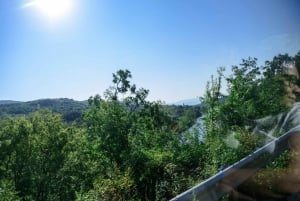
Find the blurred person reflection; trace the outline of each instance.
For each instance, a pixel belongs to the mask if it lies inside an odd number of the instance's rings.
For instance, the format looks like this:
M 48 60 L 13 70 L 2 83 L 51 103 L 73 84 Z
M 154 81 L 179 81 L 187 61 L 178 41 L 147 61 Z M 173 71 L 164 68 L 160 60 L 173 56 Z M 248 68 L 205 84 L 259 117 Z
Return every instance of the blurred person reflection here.
M 278 168 L 274 169 L 266 168 L 261 169 L 236 188 L 231 191 L 229 199 L 235 201 L 300 201 L 300 129 L 296 129 L 294 133 L 288 138 L 289 162 L 285 168 Z M 296 64 L 292 62 L 285 62 L 283 66 L 283 82 L 285 90 L 285 93 L 281 100 L 289 109 L 288 111 L 274 116 L 269 116 L 255 121 L 256 125 L 252 132 L 255 134 L 261 134 L 266 137 L 266 142 L 273 140 L 300 124 L 300 102 L 297 102 L 297 96 L 300 92 L 300 88 L 298 84 L 299 78 L 299 73 Z M 238 174 L 247 174 L 247 170 L 239 170 Z M 230 180 L 225 186 L 230 186 Z

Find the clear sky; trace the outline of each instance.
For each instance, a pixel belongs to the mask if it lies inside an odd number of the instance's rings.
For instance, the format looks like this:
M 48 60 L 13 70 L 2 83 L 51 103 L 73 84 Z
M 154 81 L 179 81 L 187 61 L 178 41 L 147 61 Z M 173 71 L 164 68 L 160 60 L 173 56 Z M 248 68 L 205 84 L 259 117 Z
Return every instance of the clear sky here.
M 41 4 L 42 0 L 0 0 L 0 100 L 11 100 L 26 101 L 44 98 L 59 98 L 64 97 L 79 100 L 86 100 L 90 95 L 101 94 L 111 85 L 112 74 L 119 69 L 129 69 L 133 76 L 132 82 L 142 87 L 150 90 L 149 100 L 161 100 L 168 103 L 202 96 L 207 82 L 219 66 L 224 66 L 228 69 L 233 65 L 239 64 L 242 59 L 250 56 L 255 57 L 262 62 L 280 53 L 288 53 L 293 56 L 300 48 L 300 0 L 294 0 L 67 0 L 70 5 L 64 11 L 62 3 L 54 5 Z

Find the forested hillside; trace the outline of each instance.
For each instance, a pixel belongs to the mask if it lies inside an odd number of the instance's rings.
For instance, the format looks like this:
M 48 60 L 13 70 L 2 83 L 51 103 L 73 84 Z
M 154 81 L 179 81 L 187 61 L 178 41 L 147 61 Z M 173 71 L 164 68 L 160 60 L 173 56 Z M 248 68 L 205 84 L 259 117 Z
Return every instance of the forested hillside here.
M 72 99 L 64 98 L 57 99 L 41 99 L 32 101 L 22 102 L 18 101 L 6 100 L 0 101 L 0 117 L 14 116 L 23 115 L 27 115 L 40 109 L 48 109 L 55 113 L 58 113 L 62 115 L 62 118 L 65 122 L 70 123 L 75 121 L 79 123 L 83 121 L 83 114 L 89 107 L 88 101 L 77 101 Z M 197 105 L 167 105 L 165 104 L 161 106 L 169 113 L 172 118 L 176 119 L 181 118 L 184 114 L 189 113 L 190 117 L 189 122 L 186 126 L 187 127 L 191 126 L 194 122 L 197 117 L 201 116 L 201 106 Z
M 5 104 L 19 103 L 19 101 L 5 100 L 0 100 L 0 105 Z
M 0 108 L 0 115 L 1 117 L 11 115 L 27 115 L 39 109 L 49 109 L 52 111 L 56 113 L 60 113 L 61 114 L 64 121 L 69 122 L 78 121 L 82 121 L 82 117 L 83 111 L 84 111 L 88 108 L 88 104 L 87 101 L 75 101 L 71 99 L 63 98 L 59 99 L 43 99 L 25 102 L 11 101 L 1 101 Z
M 193 177 L 197 175 L 197 171 L 201 157 L 203 146 L 199 139 L 198 133 L 181 133 L 190 127 L 201 114 L 199 106 L 170 106 L 164 105 L 160 102 L 150 102 L 146 100 L 149 90 L 138 88 L 130 82 L 131 74 L 128 70 L 119 70 L 113 77 L 113 84 L 102 96 L 98 95 L 89 98 L 87 103 L 78 102 L 68 99 L 48 99 L 26 102 L 1 105 L 0 138 L 0 197 L 6 200 L 162 200 L 168 199 L 194 184 Z M 67 118 L 71 111 L 76 112 L 76 118 Z M 77 122 L 79 115 L 82 121 Z
M 131 82 L 131 72 L 127 70 L 120 70 L 113 74 L 112 84 L 103 95 L 96 95 L 89 98 L 87 104 L 66 99 L 50 100 L 42 100 L 24 103 L 7 104 L 1 106 L 2 117 L 0 121 L 0 196 L 1 200 L 44 201 L 71 200 L 82 201 L 143 201 L 161 201 L 168 200 L 214 174 L 221 168 L 235 162 L 253 151 L 261 145 L 259 139 L 243 130 L 245 124 L 245 120 L 279 112 L 285 110 L 268 90 L 262 90 L 267 86 L 276 87 L 280 79 L 273 79 L 271 74 L 276 67 L 281 66 L 283 61 L 290 59 L 299 63 L 299 54 L 294 57 L 286 55 L 279 55 L 261 67 L 256 66 L 256 59 L 243 60 L 241 66 L 233 66 L 232 75 L 226 78 L 230 85 L 228 94 L 224 95 L 220 92 L 221 80 L 225 77 L 220 69 L 218 78 L 213 78 L 208 85 L 206 93 L 202 98 L 204 108 L 197 106 L 165 106 L 159 101 L 147 101 L 149 90 L 143 88 L 139 88 Z M 204 124 L 205 122 L 203 141 L 199 141 L 199 131 L 183 132 L 189 128 L 201 114 L 204 109 Z M 225 140 L 233 129 L 240 142 L 240 146 L 234 147 L 228 145 Z M 72 111 L 83 116 L 79 123 L 70 117 L 71 125 L 65 115 Z

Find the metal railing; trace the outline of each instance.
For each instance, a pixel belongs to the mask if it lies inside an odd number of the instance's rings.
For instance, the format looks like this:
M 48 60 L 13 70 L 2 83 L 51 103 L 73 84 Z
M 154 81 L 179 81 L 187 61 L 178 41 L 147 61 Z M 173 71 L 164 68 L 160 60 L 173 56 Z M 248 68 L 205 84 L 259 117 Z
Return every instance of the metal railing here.
M 288 148 L 288 140 L 291 135 L 297 131 L 300 131 L 300 125 L 289 131 L 278 138 L 272 141 L 234 164 L 219 172 L 215 175 L 170 200 L 171 201 L 215 201 L 219 200 L 222 196 L 226 195 L 231 189 L 226 187 L 223 182 L 226 181 L 226 185 L 230 184 L 233 189 L 242 183 L 248 178 L 261 168 L 265 166 L 269 162 L 281 154 L 285 150 Z M 239 170 L 246 170 L 241 174 Z

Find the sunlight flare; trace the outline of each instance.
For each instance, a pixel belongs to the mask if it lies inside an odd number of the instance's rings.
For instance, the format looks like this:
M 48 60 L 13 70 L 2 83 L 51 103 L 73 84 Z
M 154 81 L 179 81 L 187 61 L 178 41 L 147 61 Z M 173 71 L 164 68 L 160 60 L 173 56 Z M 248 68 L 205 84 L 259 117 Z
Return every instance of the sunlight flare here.
M 36 9 L 49 20 L 59 20 L 66 17 L 70 14 L 72 10 L 73 4 L 72 0 L 33 0 L 24 5 L 24 7 L 33 7 Z

